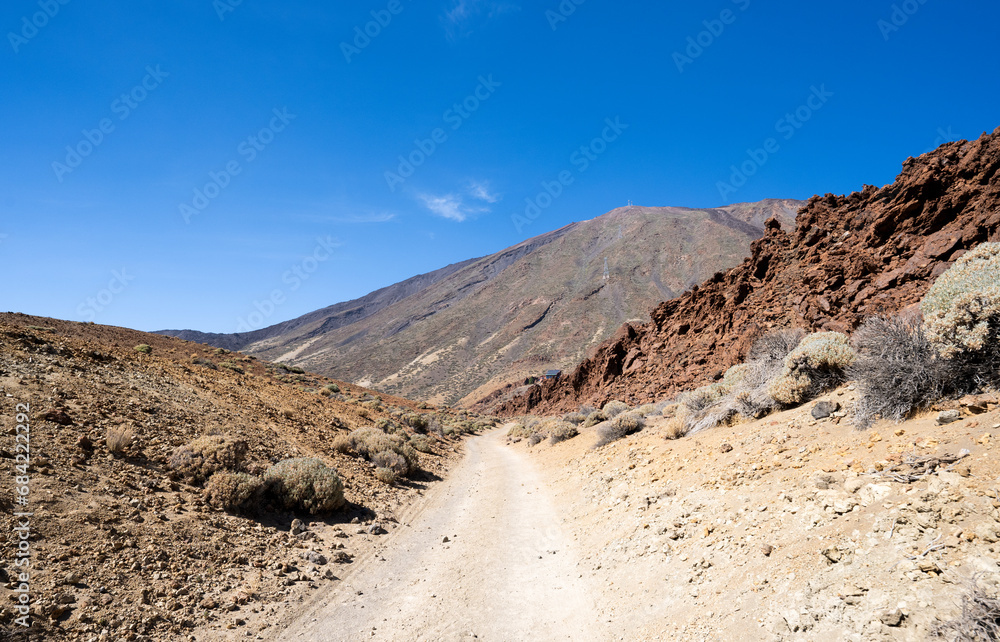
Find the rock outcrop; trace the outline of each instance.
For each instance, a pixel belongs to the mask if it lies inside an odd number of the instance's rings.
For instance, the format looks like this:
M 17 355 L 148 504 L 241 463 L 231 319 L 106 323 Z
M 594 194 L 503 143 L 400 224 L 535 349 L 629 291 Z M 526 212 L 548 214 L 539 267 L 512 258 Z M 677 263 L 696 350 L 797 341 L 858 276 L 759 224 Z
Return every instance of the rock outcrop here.
M 741 360 L 755 337 L 769 330 L 781 327 L 849 331 L 872 314 L 894 313 L 918 303 L 935 278 L 965 252 L 981 242 L 1000 240 L 1000 128 L 976 140 L 947 143 L 931 153 L 906 160 L 895 182 L 880 189 L 869 185 L 847 196 L 814 196 L 798 214 L 796 230 L 787 234 L 775 221 L 768 221 L 766 236 L 753 244 L 752 255 L 739 266 L 717 275 L 678 298 L 659 304 L 645 325 L 623 325 L 614 337 L 597 347 L 574 371 L 563 378 L 524 389 L 506 388 L 481 401 L 476 407 L 504 415 L 572 410 L 582 403 L 600 404 L 612 398 L 634 403 L 652 402 L 720 377 L 728 367 Z

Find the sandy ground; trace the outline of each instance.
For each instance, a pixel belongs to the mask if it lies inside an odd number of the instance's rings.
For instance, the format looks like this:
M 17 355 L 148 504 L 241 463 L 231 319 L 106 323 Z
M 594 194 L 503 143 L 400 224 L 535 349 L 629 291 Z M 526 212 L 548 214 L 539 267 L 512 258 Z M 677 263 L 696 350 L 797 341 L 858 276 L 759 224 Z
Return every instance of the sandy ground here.
M 466 457 L 445 482 L 433 490 L 414 517 L 387 538 L 382 553 L 365 562 L 321 600 L 317 600 L 283 633 L 282 640 L 547 640 L 602 640 L 608 637 L 601 624 L 591 588 L 579 571 L 579 558 L 540 472 L 526 454 L 506 446 L 504 429 L 468 441 Z

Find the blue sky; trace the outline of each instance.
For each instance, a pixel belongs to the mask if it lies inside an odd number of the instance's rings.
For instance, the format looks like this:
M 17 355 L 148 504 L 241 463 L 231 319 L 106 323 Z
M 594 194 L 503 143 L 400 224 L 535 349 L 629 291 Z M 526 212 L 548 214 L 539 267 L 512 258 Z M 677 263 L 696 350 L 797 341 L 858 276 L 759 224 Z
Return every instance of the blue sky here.
M 0 123 L 0 256 L 5 272 L 0 309 L 143 329 L 186 328 L 225 332 L 274 323 L 467 258 L 485 255 L 539 234 L 626 204 L 708 206 L 773 197 L 804 199 L 815 193 L 842 193 L 891 182 L 906 157 L 927 151 L 946 139 L 973 138 L 1000 125 L 996 30 L 1000 7 L 994 2 L 908 2 L 770 3 L 736 0 L 679 3 L 582 1 L 386 0 L 347 3 L 247 0 L 180 0 L 130 3 L 71 0 L 9 0 L 0 9 Z

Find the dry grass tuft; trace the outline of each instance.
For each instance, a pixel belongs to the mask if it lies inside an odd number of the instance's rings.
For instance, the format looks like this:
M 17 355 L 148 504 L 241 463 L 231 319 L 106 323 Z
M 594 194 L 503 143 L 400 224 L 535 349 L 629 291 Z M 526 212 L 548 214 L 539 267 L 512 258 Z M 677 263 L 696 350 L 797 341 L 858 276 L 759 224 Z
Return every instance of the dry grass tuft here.
M 116 454 L 122 453 L 128 449 L 134 441 L 135 435 L 132 430 L 124 427 L 108 427 L 106 437 L 106 444 L 110 452 Z

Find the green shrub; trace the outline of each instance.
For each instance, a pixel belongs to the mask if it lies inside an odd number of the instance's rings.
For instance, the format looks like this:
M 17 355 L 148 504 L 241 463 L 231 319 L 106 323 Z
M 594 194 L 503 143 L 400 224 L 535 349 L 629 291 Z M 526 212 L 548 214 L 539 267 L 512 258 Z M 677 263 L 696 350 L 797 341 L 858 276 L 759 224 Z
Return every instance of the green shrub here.
M 144 354 L 151 354 L 152 350 L 151 346 L 145 344 L 141 344 L 135 347 L 135 351 Z
M 248 449 L 246 442 L 224 435 L 209 435 L 197 439 L 186 445 L 178 447 L 167 462 L 172 470 L 195 484 L 202 483 L 215 473 L 221 471 L 236 471 L 241 467 Z
M 282 363 L 279 363 L 275 365 L 284 371 L 289 372 L 295 374 L 301 375 L 305 374 L 305 370 L 303 368 Z
M 390 486 L 395 484 L 399 480 L 399 475 L 393 470 L 389 468 L 384 468 L 380 467 L 375 470 L 375 475 L 378 480 Z
M 769 384 L 768 391 L 772 398 L 785 405 L 794 405 L 803 403 L 822 391 L 843 381 L 847 370 L 853 363 L 856 357 L 846 335 L 834 332 L 820 332 L 805 337 L 799 344 L 785 359 L 782 373 Z
M 579 432 L 577 428 L 574 424 L 564 421 L 560 421 L 549 427 L 548 432 L 551 443 L 554 444 L 562 442 L 577 436 Z
M 336 384 L 331 383 L 326 386 L 325 385 L 325 389 L 332 393 L 337 393 L 341 392 L 341 391 L 340 387 Z
M 901 421 L 918 409 L 936 401 L 944 395 L 951 375 L 947 361 L 941 357 L 928 339 L 918 320 L 884 317 L 876 317 L 866 320 L 853 336 L 853 343 L 858 357 L 848 371 L 848 375 L 856 384 L 859 394 L 855 407 L 855 426 L 860 429 L 868 429 L 879 417 L 893 421 Z
M 624 412 L 628 411 L 631 408 L 626 404 L 617 400 L 613 400 L 605 404 L 602 410 L 605 415 L 609 420 Z
M 593 426 L 599 424 L 608 420 L 608 416 L 604 412 L 600 410 L 595 410 L 587 417 L 583 425 L 584 428 L 592 427 Z
M 227 511 L 239 511 L 247 509 L 254 499 L 258 498 L 264 483 L 260 478 L 243 473 L 236 473 L 225 471 L 221 471 L 213 474 L 208 480 L 205 485 L 207 499 L 210 504 Z
M 268 493 L 288 510 L 307 510 L 312 514 L 323 514 L 332 512 L 343 507 L 346 503 L 343 491 L 343 485 L 336 471 L 328 466 L 321 460 L 313 458 L 296 458 L 281 461 L 267 469 L 263 478 Z
M 645 427 L 645 419 L 638 413 L 633 411 L 620 414 L 597 430 L 598 436 L 598 442 L 594 445 L 597 448 L 618 440 L 641 430 Z

